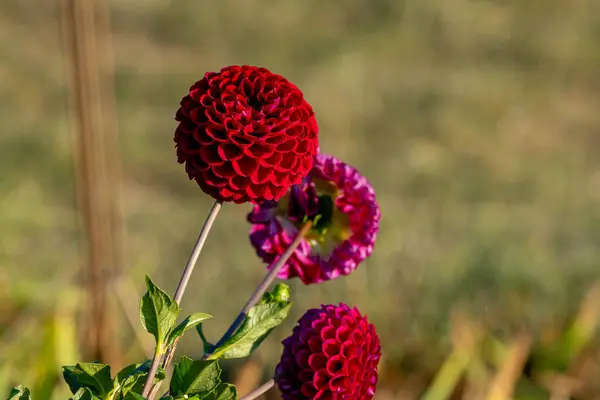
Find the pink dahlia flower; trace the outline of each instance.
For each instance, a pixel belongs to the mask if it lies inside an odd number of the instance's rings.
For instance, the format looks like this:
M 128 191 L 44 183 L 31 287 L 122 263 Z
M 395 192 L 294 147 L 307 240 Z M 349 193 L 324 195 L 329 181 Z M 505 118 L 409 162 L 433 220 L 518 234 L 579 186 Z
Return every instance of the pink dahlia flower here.
M 317 154 L 313 167 L 306 178 L 300 184 L 292 186 L 291 190 L 277 202 L 271 201 L 255 206 L 247 219 L 253 224 L 250 233 L 250 241 L 265 263 L 271 264 L 284 252 L 294 239 L 301 225 L 308 220 L 313 221 L 313 227 L 278 274 L 278 278 L 285 279 L 298 277 L 306 284 L 316 283 L 337 278 L 341 275 L 348 275 L 364 260 L 372 253 L 379 226 L 380 210 L 375 198 L 375 192 L 365 177 L 352 167 L 329 155 Z
M 307 311 L 293 330 L 293 334 L 282 342 L 284 346 L 282 357 L 276 369 L 275 380 L 285 400 L 325 399 L 346 400 L 358 400 L 371 399 L 374 395 L 378 378 L 377 368 L 381 355 L 381 346 L 374 325 L 370 324 L 366 316 L 362 316 L 357 308 L 350 309 L 346 304 L 340 304 L 339 306 L 325 305 L 320 308 Z

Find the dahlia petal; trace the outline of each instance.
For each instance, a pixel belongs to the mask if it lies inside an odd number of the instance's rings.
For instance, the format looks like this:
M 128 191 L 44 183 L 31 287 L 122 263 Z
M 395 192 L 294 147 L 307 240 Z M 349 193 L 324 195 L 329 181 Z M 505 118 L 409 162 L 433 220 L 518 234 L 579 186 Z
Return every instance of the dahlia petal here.
M 220 165 L 225 162 L 219 157 L 218 152 L 218 147 L 213 145 L 209 146 L 204 146 L 200 148 L 200 156 L 201 160 L 210 165 Z
M 207 184 L 218 188 L 222 188 L 226 186 L 228 182 L 226 179 L 216 176 L 209 168 L 209 170 L 201 172 L 202 174 L 203 181 Z
M 188 120 L 182 120 L 179 124 L 176 130 L 182 133 L 189 134 L 195 129 L 195 124 Z
M 341 345 L 340 352 L 344 357 L 349 358 L 357 353 L 358 348 L 352 341 L 348 340 Z
M 344 374 L 338 374 L 331 378 L 329 382 L 329 386 L 334 393 L 344 391 L 344 389 L 348 387 L 348 381 L 349 381 L 346 375 Z
M 242 190 L 246 188 L 250 185 L 250 180 L 246 177 L 235 175 L 231 177 L 230 176 L 229 183 L 230 187 L 237 191 L 238 190 Z
M 273 175 L 273 171 L 269 168 L 264 167 L 259 164 L 258 165 L 258 166 L 253 172 L 250 177 L 252 181 L 252 183 L 257 184 L 263 184 L 269 181 Z
M 266 188 L 267 187 L 258 185 L 250 184 L 246 189 L 246 190 L 248 194 L 251 198 L 262 198 L 264 193 L 265 193 Z
M 216 140 L 210 136 L 206 134 L 206 133 L 203 128 L 197 128 L 193 131 L 192 136 L 192 140 L 193 140 L 198 144 L 199 150 L 205 147 L 210 146 L 216 143 Z
M 305 398 L 309 399 L 313 399 L 317 393 L 317 390 L 316 390 L 311 382 L 305 382 L 301 387 L 300 391 Z
M 328 389 L 324 390 L 321 390 L 317 392 L 312 399 L 315 400 L 329 400 L 333 399 L 333 395 L 331 391 Z
M 291 152 L 295 149 L 297 145 L 297 141 L 294 139 L 290 138 L 276 146 L 276 150 L 280 152 Z
M 308 358 L 308 363 L 310 367 L 314 370 L 318 370 L 326 367 L 328 360 L 327 356 L 326 356 L 322 353 L 314 353 L 316 354 L 311 354 Z
M 232 161 L 234 160 L 238 160 L 244 156 L 243 150 L 239 147 L 231 143 L 220 143 L 218 146 L 218 153 L 221 159 L 226 160 Z
M 330 321 L 330 325 L 329 325 L 322 329 L 320 334 L 322 339 L 324 340 L 331 339 L 335 338 L 335 334 L 336 330 L 334 326 L 333 326 Z
M 305 343 L 308 344 L 309 350 L 314 353 L 314 352 L 318 352 L 322 350 L 327 355 L 328 355 L 326 351 L 325 350 L 324 344 L 321 339 L 317 336 L 316 335 L 312 335 L 308 341 Z
M 235 177 L 239 177 L 233 167 L 231 162 L 225 161 L 223 164 L 214 166 L 213 168 L 213 172 L 216 176 L 227 179 Z
M 244 153 L 249 156 L 254 158 L 258 158 L 260 159 L 269 157 L 275 150 L 270 146 L 258 143 L 254 143 L 244 149 Z
M 283 154 L 279 163 L 275 164 L 274 167 L 275 171 L 288 172 L 293 167 L 294 159 L 291 152 L 287 152 L 289 153 L 283 153 Z
M 254 159 L 248 157 L 232 161 L 232 165 L 234 169 L 240 176 L 249 177 L 257 170 L 259 166 L 258 162 Z
M 341 347 L 339 341 L 334 339 L 329 339 L 322 342 L 322 350 L 325 355 L 329 357 L 333 356 L 337 354 L 340 354 L 340 351 Z
M 309 366 L 309 358 L 311 354 L 309 350 L 305 349 L 299 350 L 295 357 L 297 364 L 302 368 L 308 368 Z M 310 371 L 308 372 L 312 374 L 312 370 L 308 370 Z

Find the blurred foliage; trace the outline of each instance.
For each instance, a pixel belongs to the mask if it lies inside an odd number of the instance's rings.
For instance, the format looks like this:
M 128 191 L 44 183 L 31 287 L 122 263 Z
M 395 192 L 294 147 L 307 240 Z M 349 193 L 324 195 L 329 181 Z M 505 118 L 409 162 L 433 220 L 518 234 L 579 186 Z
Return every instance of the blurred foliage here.
M 389 0 L 325 2 L 310 0 L 300 2 L 163 0 L 111 0 L 118 122 L 123 163 L 126 268 L 139 293 L 125 291 L 125 305 L 135 311 L 146 272 L 168 289 L 174 286 L 210 204 L 175 161 L 172 139 L 178 102 L 189 86 L 205 72 L 229 64 L 260 64 L 289 78 L 301 88 L 317 113 L 322 148 L 359 168 L 374 185 L 384 215 L 375 254 L 350 277 L 308 288 L 293 282 L 296 303 L 288 325 L 307 307 L 341 301 L 358 305 L 377 326 L 383 340 L 386 365 L 382 372 L 381 399 L 405 390 L 409 399 L 433 381 L 449 353 L 467 370 L 449 335 L 451 310 L 462 309 L 502 343 L 510 343 L 524 328 L 536 337 L 531 354 L 558 354 L 553 345 L 574 352 L 573 345 L 559 344 L 590 285 L 600 277 L 600 74 L 600 2 L 593 0 Z M 38 0 L 3 0 L 0 6 L 0 364 L 0 391 L 16 383 L 28 383 L 39 399 L 52 385 L 35 376 L 58 365 L 58 355 L 73 363 L 74 349 L 58 351 L 53 320 L 67 308 L 73 328 L 66 335 L 76 334 L 77 315 L 86 305 L 73 285 L 82 262 L 80 232 L 76 209 L 66 66 L 56 2 Z M 207 335 L 219 335 L 264 272 L 248 243 L 244 219 L 248 206 L 228 206 L 222 211 L 191 283 L 197 295 L 187 295 L 182 305 L 219 313 Z M 260 349 L 268 371 L 277 359 L 285 328 Z M 129 346 L 132 329 L 119 311 L 121 337 Z M 129 347 L 128 358 L 139 359 L 145 346 Z M 200 353 L 199 342 L 186 337 L 181 344 Z M 488 364 L 469 375 L 487 376 Z M 13 382 L 14 374 L 23 374 L 29 382 Z M 529 360 L 525 368 L 550 362 Z

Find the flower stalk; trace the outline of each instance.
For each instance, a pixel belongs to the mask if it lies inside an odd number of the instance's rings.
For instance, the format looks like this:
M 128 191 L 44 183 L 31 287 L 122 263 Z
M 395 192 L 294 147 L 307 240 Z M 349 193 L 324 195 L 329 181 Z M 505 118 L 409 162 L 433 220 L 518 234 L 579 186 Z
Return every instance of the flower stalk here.
M 179 282 L 174 298 L 175 302 L 179 305 L 203 247 L 214 222 L 222 206 L 222 202 L 217 200 L 213 205 L 200 232 Z M 153 380 L 166 352 L 173 354 L 179 340 L 177 340 L 167 349 L 163 349 L 162 343 L 157 343 L 152 363 L 144 385 L 142 395 L 147 398 L 152 388 L 152 384 Z
M 312 226 L 312 221 L 308 221 L 301 226 L 294 239 L 290 245 L 277 261 L 273 264 L 269 271 L 253 293 L 237 317 L 222 337 L 215 346 L 217 348 L 220 346 L 235 333 L 244 320 L 251 308 L 260 300 L 267 289 L 277 276 L 279 272 L 304 239 L 306 235 L 310 230 Z M 206 354 L 202 359 L 212 359 L 210 354 Z

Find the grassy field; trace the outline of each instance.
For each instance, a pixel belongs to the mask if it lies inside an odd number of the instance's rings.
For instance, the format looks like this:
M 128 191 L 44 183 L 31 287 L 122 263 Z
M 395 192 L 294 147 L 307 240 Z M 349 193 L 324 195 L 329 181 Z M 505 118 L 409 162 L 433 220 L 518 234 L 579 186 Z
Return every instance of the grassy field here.
M 594 321 L 600 317 L 592 285 L 600 279 L 600 5 L 597 0 L 461 0 L 285 1 L 111 0 L 111 13 L 115 67 L 115 88 L 123 182 L 122 201 L 126 230 L 123 241 L 129 313 L 135 313 L 145 273 L 171 292 L 211 202 L 188 178 L 176 160 L 172 139 L 179 100 L 202 74 L 229 64 L 259 64 L 285 76 L 301 87 L 319 119 L 321 149 L 359 168 L 374 185 L 382 211 L 382 226 L 374 254 L 350 277 L 312 287 L 294 284 L 296 305 L 287 326 L 276 331 L 253 361 L 266 377 L 278 358 L 280 340 L 303 310 L 327 301 L 357 304 L 379 328 L 385 354 L 379 398 L 419 398 L 429 386 L 429 400 L 443 399 L 443 385 L 459 384 L 455 396 L 480 392 L 468 392 L 469 382 L 490 382 L 511 353 L 568 354 L 569 361 L 583 344 L 561 352 L 554 343 L 586 343 L 587 373 L 557 366 L 582 380 L 572 399 L 598 399 L 599 353 L 594 353 Z M 57 365 L 72 362 L 78 353 L 65 339 L 78 334 L 80 292 L 74 283 L 83 264 L 82 237 L 77 212 L 68 102 L 68 74 L 56 3 L 45 0 L 2 0 L 0 11 L 0 391 L 4 394 L 15 379 L 36 381 L 39 400 L 53 391 Z M 265 271 L 247 241 L 246 206 L 227 206 L 222 211 L 191 283 L 195 290 L 184 298 L 183 309 L 220 315 L 206 329 L 211 337 L 221 333 Z M 144 344 L 132 346 L 133 331 L 119 309 L 115 314 L 127 359 L 143 358 Z M 519 387 L 515 399 L 545 399 L 551 395 Z M 525 378 L 526 384 L 558 393 L 542 378 Z M 183 340 L 187 349 L 200 355 L 199 341 L 192 337 Z M 474 347 L 483 355 L 470 362 Z M 467 379 L 452 378 L 468 369 Z

